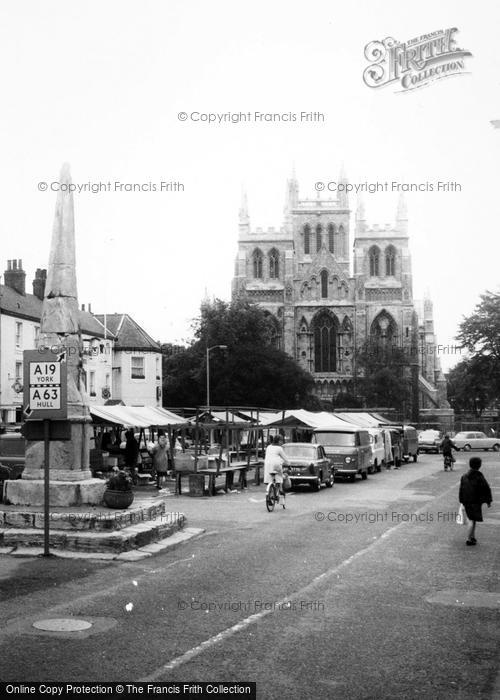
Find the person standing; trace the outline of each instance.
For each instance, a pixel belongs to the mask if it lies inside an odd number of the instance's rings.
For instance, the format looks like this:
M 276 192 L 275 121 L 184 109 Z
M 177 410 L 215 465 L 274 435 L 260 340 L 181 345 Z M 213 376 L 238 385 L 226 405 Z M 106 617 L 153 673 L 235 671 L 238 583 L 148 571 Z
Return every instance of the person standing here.
M 283 464 L 288 465 L 289 463 L 285 453 L 281 445 L 281 439 L 279 435 L 276 435 L 266 449 L 264 464 L 264 483 L 269 484 L 272 480 L 270 473 L 272 471 L 276 472 L 275 477 L 275 481 L 279 484 L 280 502 L 282 496 L 283 500 L 282 504 L 285 509 L 285 495 L 283 487 Z
M 477 541 L 475 537 L 476 522 L 482 522 L 482 504 L 486 503 L 489 509 L 492 501 L 492 495 L 490 487 L 486 479 L 480 471 L 482 460 L 478 457 L 472 457 L 469 462 L 469 472 L 461 477 L 459 492 L 459 501 L 464 507 L 466 512 L 467 518 L 471 521 L 471 525 L 466 543 L 467 546 L 477 545 Z
M 133 429 L 128 429 L 125 434 L 126 440 L 125 439 L 124 457 L 125 465 L 130 474 L 134 485 L 136 485 L 138 480 L 137 473 L 138 467 L 137 469 L 139 454 L 139 445 L 135 437 Z
M 167 437 L 163 434 L 158 437 L 158 441 L 151 450 L 151 453 L 153 461 L 154 472 L 156 476 L 156 487 L 159 491 L 161 488 L 161 480 L 166 477 L 169 470 L 169 451 Z

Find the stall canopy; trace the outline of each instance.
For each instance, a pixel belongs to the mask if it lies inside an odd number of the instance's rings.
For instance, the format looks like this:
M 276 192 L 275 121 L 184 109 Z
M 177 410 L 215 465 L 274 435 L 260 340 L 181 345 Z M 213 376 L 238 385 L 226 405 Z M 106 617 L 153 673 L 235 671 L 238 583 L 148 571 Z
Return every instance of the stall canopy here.
M 365 412 L 340 412 L 333 415 L 360 427 L 373 428 L 384 426 L 396 425 L 394 423 L 375 413 Z
M 322 428 L 341 428 L 346 426 L 347 422 L 327 412 L 319 412 L 315 413 L 301 409 L 289 410 L 281 412 L 272 417 L 270 421 L 265 423 L 266 428 L 275 427 L 290 427 L 311 429 Z
M 259 409 L 255 409 L 251 410 L 244 409 L 242 410 L 238 410 L 238 415 L 243 417 L 256 423 L 258 417 L 258 425 L 267 425 L 267 423 L 272 421 L 282 415 L 282 411 L 276 409 L 276 410 L 265 409 L 263 410 Z
M 110 423 L 127 427 L 147 428 L 153 426 L 159 427 L 178 426 L 187 425 L 186 419 L 181 416 L 159 407 L 136 407 L 115 405 L 117 406 L 90 406 L 90 412 L 93 417 L 95 423 Z
M 228 422 L 229 423 L 242 424 L 246 424 L 250 421 L 243 418 L 234 412 L 229 410 L 227 411 L 216 411 L 204 412 L 197 418 L 201 422 L 208 421 L 206 422 L 224 423 Z M 196 422 L 196 418 L 192 418 L 190 422 Z

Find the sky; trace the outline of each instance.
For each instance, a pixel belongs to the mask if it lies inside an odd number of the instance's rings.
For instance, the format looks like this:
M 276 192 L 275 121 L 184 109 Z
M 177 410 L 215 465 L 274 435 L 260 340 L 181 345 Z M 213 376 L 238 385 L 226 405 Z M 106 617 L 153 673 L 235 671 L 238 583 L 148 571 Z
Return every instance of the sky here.
M 431 294 L 439 344 L 452 344 L 462 317 L 471 313 L 485 290 L 499 291 L 500 131 L 489 123 L 500 116 L 498 36 L 500 28 L 500 10 L 493 0 L 481 2 L 481 13 L 466 0 L 405 4 L 391 0 L 341 2 L 314 0 L 307 3 L 156 0 L 71 3 L 54 0 L 2 3 L 0 9 L 0 58 L 2 67 L 2 107 L 0 111 L 1 273 L 9 259 L 22 259 L 29 292 L 36 268 L 47 267 L 59 172 L 63 162 L 70 162 L 73 181 L 83 189 L 74 195 L 79 301 L 99 313 L 129 312 L 157 341 L 181 342 L 191 337 L 191 323 L 205 294 L 229 300 L 237 245 L 238 217 L 242 188 L 247 192 L 252 227 L 282 226 L 286 182 L 294 167 L 302 197 L 315 197 L 315 182 L 336 181 L 342 164 L 350 182 L 460 183 L 458 192 L 410 192 L 407 197 L 415 299 Z M 426 87 L 404 92 L 393 83 L 376 89 L 366 86 L 362 74 L 369 65 L 363 51 L 370 42 L 392 37 L 401 42 L 454 26 L 458 46 L 470 52 L 463 74 L 430 82 Z M 260 113 L 298 114 L 303 111 L 324 113 L 324 122 L 208 122 L 199 120 L 199 114 Z M 367 221 L 382 224 L 394 221 L 398 193 L 384 192 L 364 195 Z M 441 357 L 445 370 L 461 358 L 457 353 Z M 152 191 L 127 192 L 127 184 L 139 184 Z M 161 190 L 161 183 L 180 183 L 176 191 Z M 99 192 L 84 189 L 102 182 Z

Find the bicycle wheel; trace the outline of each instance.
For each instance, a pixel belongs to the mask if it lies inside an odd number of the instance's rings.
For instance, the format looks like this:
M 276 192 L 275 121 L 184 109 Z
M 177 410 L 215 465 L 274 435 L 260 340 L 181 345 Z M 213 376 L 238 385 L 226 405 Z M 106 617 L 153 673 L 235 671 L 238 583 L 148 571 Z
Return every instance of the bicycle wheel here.
M 271 484 L 266 494 L 266 507 L 268 512 L 272 512 L 278 499 L 276 491 L 276 486 L 273 484 Z

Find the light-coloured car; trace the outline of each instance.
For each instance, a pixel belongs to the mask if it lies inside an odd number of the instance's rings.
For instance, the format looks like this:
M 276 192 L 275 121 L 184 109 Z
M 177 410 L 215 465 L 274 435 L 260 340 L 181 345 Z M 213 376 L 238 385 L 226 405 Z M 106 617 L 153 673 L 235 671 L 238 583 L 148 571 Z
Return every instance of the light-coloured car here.
M 299 484 L 309 484 L 314 490 L 318 490 L 323 483 L 328 487 L 332 487 L 334 482 L 333 472 L 328 458 L 322 445 L 307 443 L 285 443 L 283 448 L 290 466 L 287 469 L 292 485 Z
M 431 429 L 423 430 L 418 434 L 418 448 L 419 452 L 434 452 L 438 454 L 440 450 L 440 446 L 443 438 L 442 434 L 439 430 Z
M 452 441 L 456 447 L 465 451 L 474 450 L 487 450 L 500 451 L 500 438 L 494 437 L 487 437 L 484 432 L 470 431 L 464 431 L 456 434 L 452 439 Z

